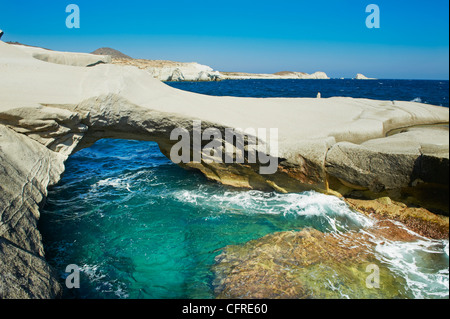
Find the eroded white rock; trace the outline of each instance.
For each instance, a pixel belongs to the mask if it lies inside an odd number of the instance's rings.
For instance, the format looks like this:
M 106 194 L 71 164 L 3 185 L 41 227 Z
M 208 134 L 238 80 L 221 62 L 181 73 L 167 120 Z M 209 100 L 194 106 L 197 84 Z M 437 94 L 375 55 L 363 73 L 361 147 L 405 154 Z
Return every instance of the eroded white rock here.
M 355 77 L 356 80 L 373 80 L 376 78 L 369 78 L 364 75 L 360 73 L 358 73 Z

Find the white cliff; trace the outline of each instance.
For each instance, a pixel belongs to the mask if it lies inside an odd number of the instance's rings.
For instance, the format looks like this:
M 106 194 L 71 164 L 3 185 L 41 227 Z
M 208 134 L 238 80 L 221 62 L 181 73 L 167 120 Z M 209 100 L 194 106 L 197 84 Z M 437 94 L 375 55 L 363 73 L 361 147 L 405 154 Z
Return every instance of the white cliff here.
M 241 80 L 248 79 L 330 79 L 325 72 L 316 72 L 311 74 L 300 72 L 282 71 L 284 72 L 280 72 L 272 74 L 245 73 L 241 72 L 221 72 L 223 79 Z
M 364 75 L 360 73 L 358 73 L 355 77 L 356 80 L 375 80 L 375 78 L 369 78 Z
M 161 81 L 217 81 L 223 78 L 220 72 L 214 71 L 211 67 L 193 62 L 189 63 L 178 62 L 159 60 L 128 59 L 118 59 L 116 58 L 112 60 L 114 64 L 123 65 L 132 65 L 144 70 L 149 73 L 152 77 Z

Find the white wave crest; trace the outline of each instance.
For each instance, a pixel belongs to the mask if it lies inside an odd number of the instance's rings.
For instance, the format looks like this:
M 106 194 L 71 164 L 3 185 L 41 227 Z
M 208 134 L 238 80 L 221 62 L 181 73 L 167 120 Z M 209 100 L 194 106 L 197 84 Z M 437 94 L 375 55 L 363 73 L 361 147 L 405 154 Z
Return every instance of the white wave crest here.
M 383 262 L 385 262 L 392 271 L 405 279 L 408 288 L 416 299 L 433 298 L 448 298 L 449 294 L 448 242 L 448 240 L 437 240 L 421 239 L 414 242 L 386 241 L 377 245 L 375 249 L 378 258 Z
M 337 231 L 341 228 L 345 228 L 350 225 L 357 228 L 363 228 L 373 225 L 373 221 L 369 218 L 359 213 L 352 211 L 343 201 L 336 197 L 322 194 L 312 191 L 301 193 L 292 193 L 288 194 L 270 193 L 258 191 L 226 191 L 212 195 L 201 187 L 197 190 L 185 190 L 176 192 L 172 195 L 179 201 L 190 204 L 215 209 L 219 208 L 222 213 L 245 214 L 265 214 L 282 215 L 287 217 L 320 218 L 327 222 L 333 231 Z
M 96 290 L 103 293 L 112 293 L 121 299 L 125 299 L 129 297 L 128 293 L 126 291 L 126 286 L 118 280 L 110 280 L 106 274 L 102 270 L 100 265 L 92 265 L 84 264 L 79 270 L 86 275 L 89 281 L 96 286 Z

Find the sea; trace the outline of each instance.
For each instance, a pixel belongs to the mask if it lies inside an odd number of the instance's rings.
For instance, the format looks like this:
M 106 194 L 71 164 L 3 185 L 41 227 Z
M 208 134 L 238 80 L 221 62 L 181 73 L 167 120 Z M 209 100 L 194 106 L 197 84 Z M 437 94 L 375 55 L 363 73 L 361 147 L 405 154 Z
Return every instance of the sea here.
M 49 190 L 47 201 L 42 209 L 38 228 L 43 236 L 46 258 L 57 273 L 64 289 L 63 298 L 74 299 L 213 299 L 216 295 L 214 266 L 217 256 L 229 245 L 241 245 L 249 241 L 280 231 L 300 231 L 307 228 L 313 228 L 326 233 L 361 230 L 371 221 L 352 210 L 340 199 L 311 191 L 286 194 L 232 188 L 208 180 L 200 173 L 184 170 L 162 155 L 156 143 L 130 140 L 103 139 L 71 156 L 66 163 L 66 170 L 60 182 Z M 361 80 L 332 79 L 328 80 L 228 80 L 217 82 L 166 82 L 171 87 L 208 95 L 250 97 L 316 97 L 320 91 L 322 98 L 340 96 L 386 100 L 399 100 L 419 102 L 449 107 L 449 81 L 415 80 Z M 398 277 L 402 285 L 403 296 L 413 299 L 449 298 L 449 240 L 431 240 L 422 238 L 411 243 L 395 242 L 373 248 L 376 258 Z M 76 265 L 80 271 L 80 287 L 73 289 L 66 288 L 66 280 L 71 273 L 65 270 L 68 265 Z M 340 298 L 362 298 L 358 290 L 345 289 Z M 340 289 L 324 285 L 323 289 Z

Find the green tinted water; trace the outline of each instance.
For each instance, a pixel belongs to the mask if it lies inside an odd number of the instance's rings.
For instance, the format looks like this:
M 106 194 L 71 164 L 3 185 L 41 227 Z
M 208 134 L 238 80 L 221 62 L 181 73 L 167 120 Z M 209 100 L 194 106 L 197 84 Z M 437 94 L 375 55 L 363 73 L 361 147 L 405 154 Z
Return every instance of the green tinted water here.
M 64 297 L 72 298 L 214 298 L 212 266 L 215 258 L 226 245 L 243 243 L 277 231 L 290 230 L 299 230 L 305 227 L 312 227 L 324 232 L 333 232 L 359 229 L 371 224 L 370 220 L 348 209 L 346 205 L 337 198 L 311 192 L 299 194 L 279 194 L 233 189 L 208 181 L 201 175 L 178 167 L 162 155 L 155 143 L 119 140 L 101 140 L 90 148 L 80 151 L 69 159 L 66 166 L 66 172 L 60 183 L 50 191 L 47 203 L 43 210 L 39 227 L 43 234 L 47 258 L 59 273 L 62 284 L 66 275 L 64 271 L 67 264 L 77 264 L 81 269 L 81 289 L 65 290 Z M 404 277 L 412 276 L 411 297 L 417 296 L 413 291 L 425 291 L 424 297 L 433 297 L 432 293 L 437 291 L 437 297 L 448 296 L 448 241 L 443 241 L 434 249 L 420 248 L 420 254 L 439 255 L 438 262 L 425 270 L 410 269 L 411 259 L 417 258 L 416 247 L 409 251 L 400 247 L 398 252 L 391 248 L 382 255 L 396 267 L 402 260 L 405 264 L 399 270 Z

